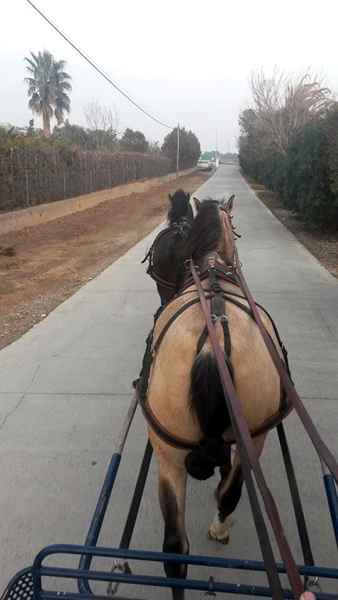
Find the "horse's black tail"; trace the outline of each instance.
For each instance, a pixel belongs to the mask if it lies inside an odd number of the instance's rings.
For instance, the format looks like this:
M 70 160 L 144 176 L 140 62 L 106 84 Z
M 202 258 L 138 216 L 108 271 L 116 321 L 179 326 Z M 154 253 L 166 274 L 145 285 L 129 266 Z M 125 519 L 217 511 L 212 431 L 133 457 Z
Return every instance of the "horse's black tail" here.
M 202 349 L 195 360 L 191 374 L 190 397 L 190 407 L 197 417 L 204 436 L 198 447 L 187 455 L 185 461 L 186 469 L 191 476 L 199 480 L 206 480 L 214 474 L 215 467 L 227 464 L 230 459 L 230 448 L 222 438 L 222 434 L 231 423 L 215 358 L 211 352 Z

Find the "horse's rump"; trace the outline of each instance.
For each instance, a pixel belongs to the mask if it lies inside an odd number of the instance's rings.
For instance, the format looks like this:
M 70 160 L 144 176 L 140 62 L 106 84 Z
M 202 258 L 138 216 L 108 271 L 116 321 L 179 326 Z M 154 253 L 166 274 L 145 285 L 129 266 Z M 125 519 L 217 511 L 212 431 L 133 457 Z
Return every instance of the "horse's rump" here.
M 207 337 L 201 351 L 198 356 L 197 348 L 200 337 L 205 327 L 205 323 L 199 303 L 191 306 L 176 318 L 167 331 L 156 353 L 151 372 L 148 394 L 148 401 L 151 409 L 159 422 L 175 435 L 195 442 L 205 437 L 220 438 L 224 432 L 231 433 L 230 422 L 209 338 Z M 231 354 L 229 358 L 233 372 L 234 382 L 249 429 L 253 430 L 257 428 L 278 411 L 281 397 L 279 378 L 256 324 L 250 316 L 238 306 L 226 301 L 226 308 L 231 340 Z M 155 326 L 154 333 L 154 343 L 165 325 L 174 313 L 195 295 L 193 291 L 174 300 L 164 309 Z M 261 310 L 262 319 L 282 357 L 282 353 L 270 320 L 265 312 Z M 224 335 L 221 323 L 216 321 L 215 327 L 220 344 L 224 348 Z

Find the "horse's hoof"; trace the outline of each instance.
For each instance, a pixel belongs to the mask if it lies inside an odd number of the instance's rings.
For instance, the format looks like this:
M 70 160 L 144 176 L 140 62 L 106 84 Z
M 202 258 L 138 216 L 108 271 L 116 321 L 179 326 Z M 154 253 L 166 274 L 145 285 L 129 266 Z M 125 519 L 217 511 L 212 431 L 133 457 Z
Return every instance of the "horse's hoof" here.
M 210 541 L 214 541 L 222 544 L 223 545 L 228 545 L 230 538 L 230 536 L 226 537 L 222 539 L 215 538 L 211 535 L 210 530 L 207 533 L 207 537 Z

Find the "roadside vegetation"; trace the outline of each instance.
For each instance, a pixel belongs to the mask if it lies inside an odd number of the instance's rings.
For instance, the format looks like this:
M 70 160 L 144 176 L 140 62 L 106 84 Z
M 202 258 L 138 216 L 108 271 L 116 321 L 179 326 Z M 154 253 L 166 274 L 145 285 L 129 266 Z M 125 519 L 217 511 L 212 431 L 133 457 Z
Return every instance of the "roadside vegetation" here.
M 56 60 L 48 50 L 25 57 L 27 76 L 24 80 L 28 94 L 28 104 L 33 117 L 25 127 L 4 123 L 0 124 L 0 211 L 7 211 L 84 194 L 140 179 L 163 175 L 176 170 L 177 129 L 173 130 L 165 139 L 161 148 L 157 141 L 147 140 L 143 132 L 122 127 L 120 116 L 115 106 L 105 107 L 93 99 L 83 107 L 83 124 L 79 125 L 70 122 L 72 81 L 65 60 Z M 182 128 L 180 132 L 180 171 L 195 166 L 201 152 L 200 143 L 195 134 Z M 42 129 L 35 126 L 34 115 L 42 117 Z
M 239 159 L 242 170 L 255 182 L 270 190 L 284 207 L 297 213 L 313 226 L 332 231 L 338 231 L 338 104 L 331 90 L 325 86 L 322 78 L 305 74 L 297 77 L 275 70 L 272 76 L 268 76 L 262 71 L 252 74 L 251 81 L 252 103 L 240 115 Z

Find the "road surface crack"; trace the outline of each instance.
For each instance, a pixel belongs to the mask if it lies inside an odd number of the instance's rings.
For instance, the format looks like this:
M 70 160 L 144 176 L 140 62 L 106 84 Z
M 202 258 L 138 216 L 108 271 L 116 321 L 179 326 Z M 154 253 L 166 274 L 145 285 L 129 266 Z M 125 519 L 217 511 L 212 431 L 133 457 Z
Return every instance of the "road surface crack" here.
M 8 413 L 5 416 L 0 426 L 0 430 L 2 429 L 10 416 L 18 410 L 32 386 L 34 382 L 41 365 L 48 359 L 44 359 L 41 363 L 38 364 L 34 372 L 31 380 L 28 386 L 24 392 L 23 393 L 20 399 L 14 408 Z
M 119 315 L 125 306 L 126 302 L 126 298 L 127 294 L 125 293 L 123 302 L 121 307 L 117 311 L 112 313 L 102 321 L 95 323 L 81 332 L 75 339 L 63 348 L 58 352 L 50 356 L 52 358 L 58 357 L 62 354 L 68 350 L 78 342 L 90 331 L 96 328 L 106 324 L 109 320 L 115 316 Z

